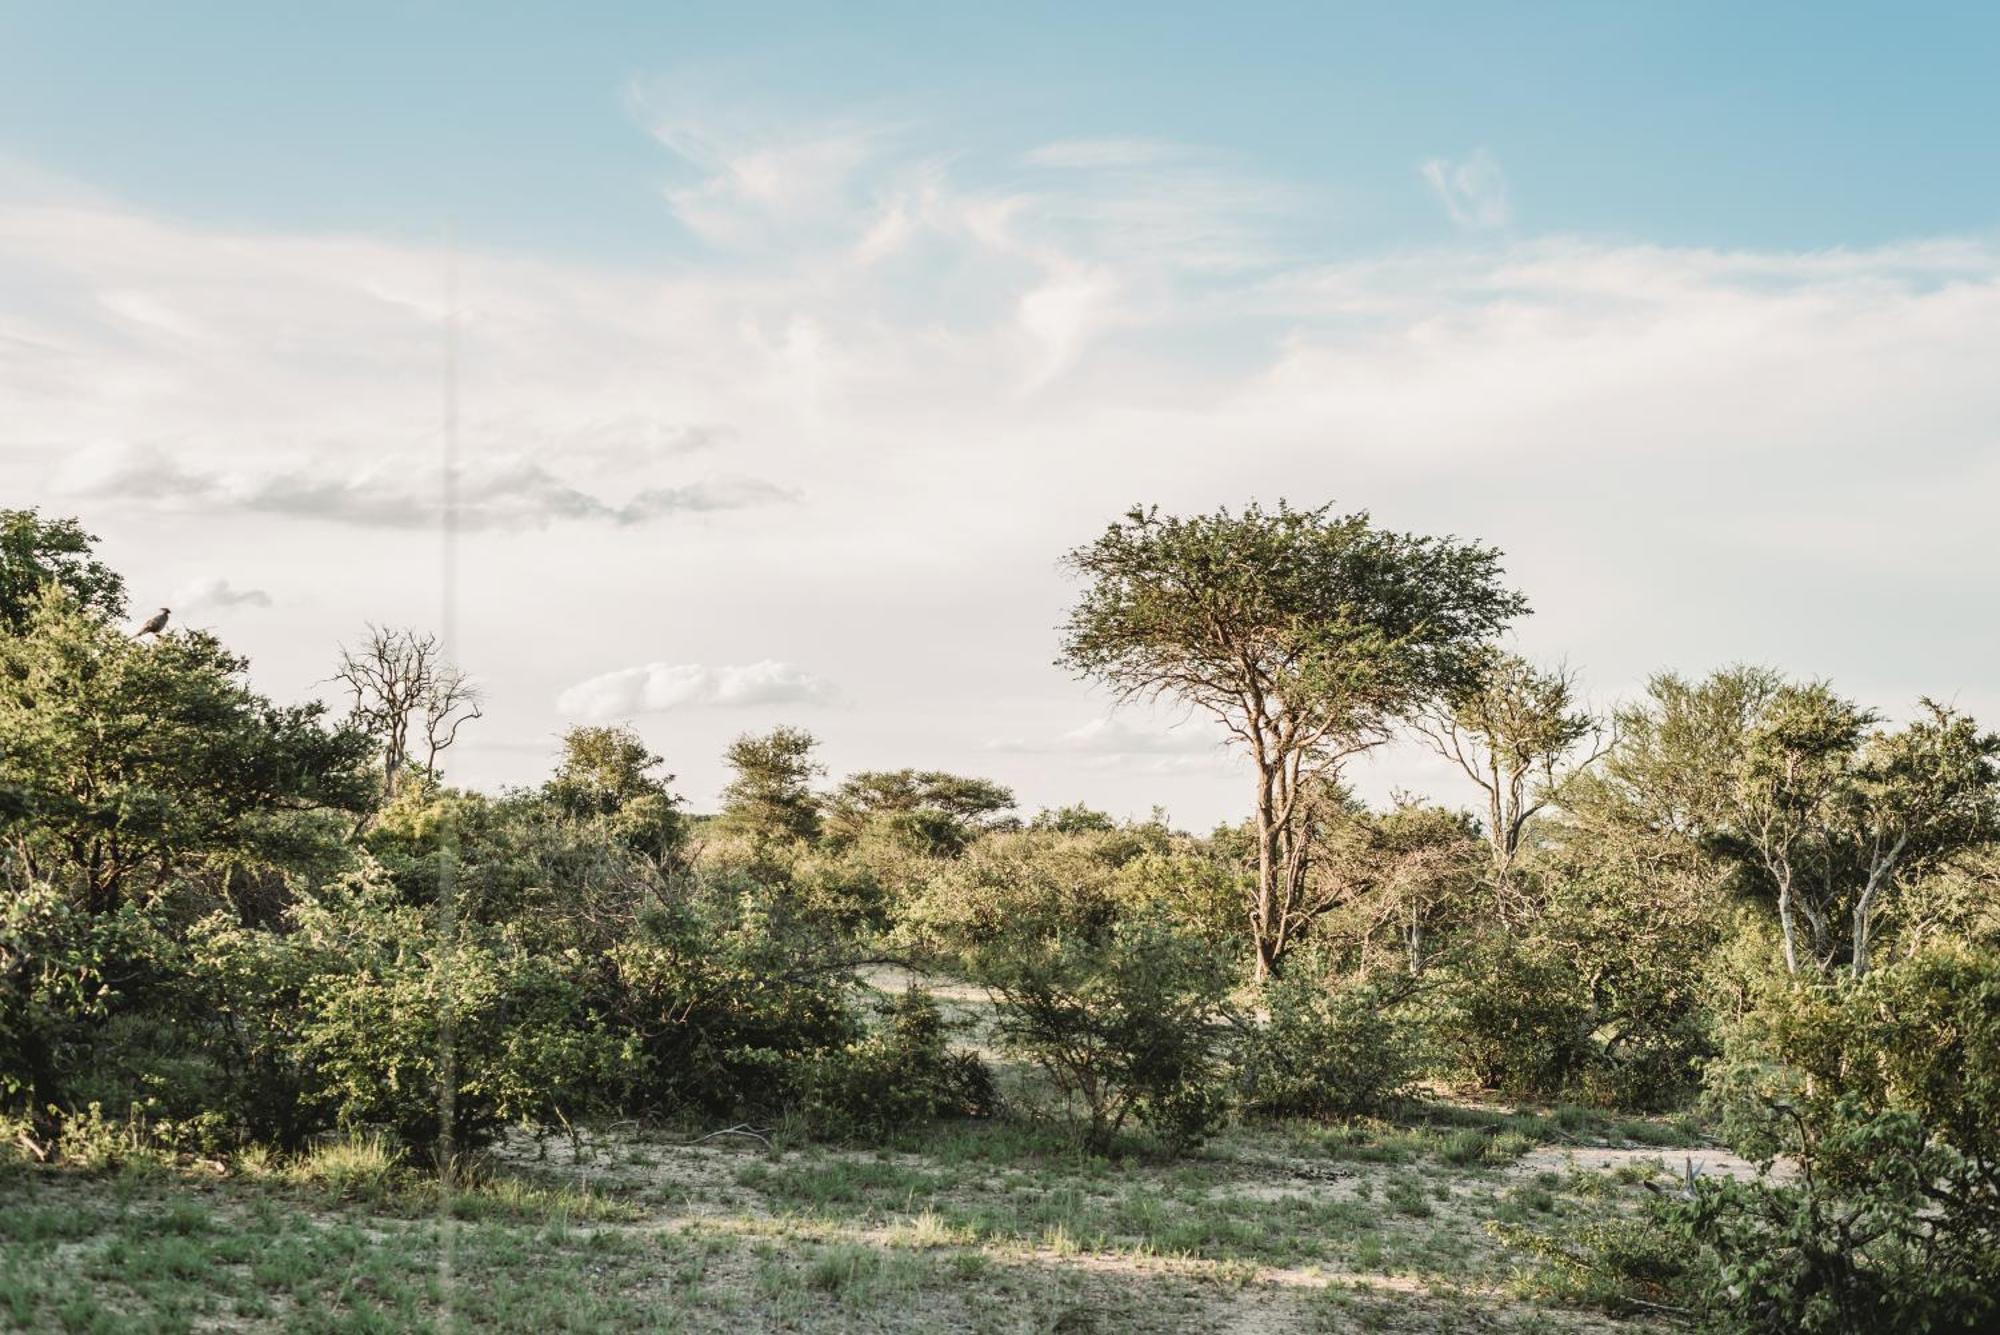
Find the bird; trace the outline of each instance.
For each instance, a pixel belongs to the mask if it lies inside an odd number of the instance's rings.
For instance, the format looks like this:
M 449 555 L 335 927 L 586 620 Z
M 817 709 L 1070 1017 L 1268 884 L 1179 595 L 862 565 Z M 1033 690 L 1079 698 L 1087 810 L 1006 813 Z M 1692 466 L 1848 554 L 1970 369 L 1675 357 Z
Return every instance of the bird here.
M 156 614 L 145 622 L 139 630 L 135 638 L 151 634 L 157 636 L 167 625 L 170 614 L 170 608 L 162 607 Z

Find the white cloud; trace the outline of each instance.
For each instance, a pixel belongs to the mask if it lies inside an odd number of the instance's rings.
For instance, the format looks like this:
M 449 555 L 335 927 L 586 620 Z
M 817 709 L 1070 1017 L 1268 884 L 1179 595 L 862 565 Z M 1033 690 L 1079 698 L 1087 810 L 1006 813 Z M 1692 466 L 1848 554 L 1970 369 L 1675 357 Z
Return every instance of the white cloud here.
M 236 588 L 227 578 L 213 576 L 186 582 L 172 594 L 170 606 L 185 614 L 200 611 L 241 607 L 272 607 L 273 600 L 269 592 L 256 588 Z
M 182 462 L 158 447 L 121 447 L 88 452 L 71 461 L 57 474 L 56 487 L 64 495 L 87 500 L 113 500 L 173 511 L 237 511 L 376 528 L 436 529 L 444 517 L 443 468 L 435 459 L 344 472 L 314 463 L 217 471 Z M 732 510 L 798 499 L 794 493 L 759 478 L 725 477 L 640 490 L 614 503 L 572 486 L 536 462 L 486 458 L 461 471 L 455 491 L 454 512 L 462 529 L 537 529 L 559 521 L 604 522 L 624 527 L 680 514 Z
M 1155 773 L 1183 770 L 1201 770 L 1235 764 L 1224 732 L 1206 716 L 1189 715 L 1166 720 L 1156 716 L 1141 719 L 1128 712 L 1119 712 L 1087 722 L 1040 743 L 1021 738 L 991 740 L 984 745 L 988 752 L 1072 756 L 1089 765 L 1135 767 Z
M 1432 159 L 1423 164 L 1421 171 L 1456 223 L 1466 228 L 1485 229 L 1501 227 L 1510 222 L 1511 210 L 1506 179 L 1499 163 L 1487 149 L 1479 148 L 1463 160 Z
M 1209 754 L 1220 749 L 1221 739 L 1216 729 L 1204 719 L 1190 719 L 1176 724 L 1142 723 L 1125 714 L 1115 714 L 1090 721 L 1063 734 L 1058 743 L 1059 749 L 1080 752 L 1125 755 L 1174 755 Z
M 700 706 L 745 707 L 778 704 L 824 704 L 836 698 L 831 684 L 792 665 L 771 659 L 743 666 L 653 663 L 606 673 L 575 684 L 561 693 L 555 706 L 562 715 L 600 720 L 622 718 Z
M 1993 715 L 2000 623 L 1963 614 L 2000 598 L 1987 513 L 2000 463 L 2000 241 L 1979 234 L 1819 251 L 1674 247 L 1499 232 L 1425 250 L 1296 253 L 1274 240 L 1268 195 L 1230 163 L 1183 151 L 1155 162 L 1024 166 L 1011 148 L 994 171 L 885 130 L 814 185 L 717 191 L 744 218 L 781 218 L 793 245 L 763 248 L 757 221 L 743 250 L 619 268 L 469 249 L 460 259 L 467 549 L 461 565 L 463 661 L 492 688 L 494 755 L 464 750 L 469 780 L 518 782 L 533 770 L 506 745 L 549 734 L 576 663 L 643 663 L 663 650 L 695 663 L 803 662 L 896 708 L 849 712 L 827 739 L 830 763 L 1003 768 L 1027 804 L 1078 799 L 1142 812 L 1157 793 L 1194 820 L 1241 811 L 1227 749 L 1159 751 L 1103 731 L 1059 743 L 1089 697 L 1046 666 L 1070 587 L 1053 561 L 1138 499 L 1181 512 L 1259 498 L 1371 508 L 1386 524 L 1493 540 L 1538 610 L 1522 631 L 1527 652 L 1571 659 L 1599 686 L 1746 658 L 1825 675 L 1886 709 L 1928 690 Z M 19 499 L 81 513 L 118 566 L 172 583 L 222 568 L 287 596 L 240 631 L 272 691 L 323 681 L 331 642 L 362 620 L 436 621 L 435 468 L 444 258 L 435 247 L 353 237 L 219 231 L 80 194 L 43 198 L 24 188 L 0 197 L 0 454 Z M 659 740 L 693 794 L 719 774 L 729 712 L 672 707 Z M 713 132 L 703 180 L 792 130 Z M 640 713 L 654 669 L 637 668 L 577 702 Z M 1330 231 L 1310 197 L 1278 191 L 1284 216 Z M 668 663 L 656 699 L 721 699 L 677 682 Z M 1384 755 L 1382 790 L 1411 774 Z M 1032 742 L 981 751 L 996 733 Z

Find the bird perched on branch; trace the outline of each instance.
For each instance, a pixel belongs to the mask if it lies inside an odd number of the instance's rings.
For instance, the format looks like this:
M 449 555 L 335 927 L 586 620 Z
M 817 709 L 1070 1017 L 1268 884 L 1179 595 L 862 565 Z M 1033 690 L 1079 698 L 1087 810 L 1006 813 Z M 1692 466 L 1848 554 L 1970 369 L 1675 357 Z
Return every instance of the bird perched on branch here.
M 157 636 L 168 624 L 170 613 L 170 608 L 162 607 L 158 612 L 144 623 L 134 638 L 143 637 L 149 634 Z

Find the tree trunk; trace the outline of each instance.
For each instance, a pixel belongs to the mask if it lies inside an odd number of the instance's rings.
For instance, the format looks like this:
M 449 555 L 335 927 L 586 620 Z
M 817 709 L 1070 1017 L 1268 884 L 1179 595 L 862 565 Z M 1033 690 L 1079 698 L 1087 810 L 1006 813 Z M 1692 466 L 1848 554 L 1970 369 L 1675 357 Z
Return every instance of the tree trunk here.
M 1285 871 L 1285 861 L 1280 852 L 1281 831 L 1277 827 L 1273 773 L 1260 767 L 1256 800 L 1256 822 L 1258 838 L 1258 882 L 1252 914 L 1252 924 L 1255 947 L 1254 977 L 1260 983 L 1275 975 L 1278 966 L 1279 882 Z
M 1798 972 L 1796 941 L 1796 929 L 1790 884 L 1788 880 L 1781 880 L 1778 895 L 1778 909 L 1781 927 L 1783 952 L 1788 974 L 1796 976 Z

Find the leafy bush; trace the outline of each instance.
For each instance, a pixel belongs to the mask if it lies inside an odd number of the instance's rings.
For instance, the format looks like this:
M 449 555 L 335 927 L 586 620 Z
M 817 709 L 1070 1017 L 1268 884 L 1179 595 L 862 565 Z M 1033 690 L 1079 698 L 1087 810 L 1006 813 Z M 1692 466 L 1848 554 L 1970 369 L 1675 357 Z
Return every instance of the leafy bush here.
M 734 897 L 716 887 L 696 888 L 645 911 L 633 935 L 609 951 L 607 993 L 613 1025 L 633 1043 L 637 1059 L 626 1090 L 632 1109 L 670 1114 L 684 1110 L 730 1115 L 773 1114 L 798 1104 L 810 1090 L 812 1073 L 823 1058 L 861 1039 L 861 1024 L 852 997 L 852 967 L 820 937 L 778 917 L 750 891 Z
M 1700 1245 L 1709 1264 L 1702 1298 L 1719 1324 L 1742 1330 L 1987 1329 L 1996 1312 L 1991 1276 L 2000 1272 L 2000 956 L 1948 946 L 1875 970 L 1859 980 L 1813 978 L 1768 986 L 1731 1035 L 1725 1059 L 1710 1069 L 1710 1094 L 1738 1148 L 1765 1158 L 1784 1150 L 1797 1157 L 1800 1176 L 1789 1183 L 1701 1183 L 1691 1198 L 1664 1212 L 1661 1225 L 1683 1241 Z
M 1067 1102 L 1081 1104 L 1088 1117 L 1084 1141 L 1093 1152 L 1105 1152 L 1134 1116 L 1175 1151 L 1197 1145 L 1219 1122 L 1225 1110 L 1220 1052 L 1224 1000 L 1231 980 L 1230 971 L 1200 941 L 1161 923 L 1119 922 L 1098 937 L 1007 935 L 979 952 L 976 976 L 996 992 L 998 1031 L 1005 1046 L 1043 1068 Z
M 61 1098 L 64 1075 L 88 1049 L 93 1028 L 107 1015 L 105 971 L 114 924 L 80 911 L 51 885 L 31 883 L 0 896 L 0 1106 L 25 1109 L 38 1116 Z
M 449 1072 L 454 1142 L 461 1148 L 479 1144 L 506 1120 L 567 1120 L 603 1104 L 629 1053 L 588 1005 L 576 962 L 527 950 L 514 928 L 468 924 L 456 943 L 444 943 L 433 915 L 404 903 L 379 879 L 355 877 L 293 907 L 290 932 L 280 936 L 210 919 L 197 930 L 197 967 L 211 986 L 215 1017 L 239 1095 L 235 1110 L 247 1134 L 294 1146 L 323 1125 L 388 1126 L 409 1146 L 429 1147 L 441 1133 L 441 1110 Z
M 1085 1112 L 1084 1142 L 1102 1153 L 1134 1119 L 1176 1150 L 1196 1144 L 1219 1122 L 1226 1104 L 1222 1063 L 1226 995 L 1234 979 L 1231 963 L 1191 929 L 1158 918 L 1127 898 L 1121 870 L 1160 848 L 1164 833 L 1155 826 L 1074 834 L 1040 830 L 988 837 L 935 879 L 902 927 L 907 939 L 946 958 L 996 995 L 998 1033 L 1006 1047 L 1045 1070 L 1065 1104 Z
M 990 1072 L 974 1053 L 949 1049 L 947 1023 L 933 998 L 913 987 L 884 1005 L 880 1026 L 865 1038 L 821 1058 L 813 1075 L 804 1111 L 816 1134 L 836 1139 L 878 1139 L 894 1131 L 940 1117 L 991 1115 L 998 1103 Z
M 1435 1037 L 1456 1073 L 1488 1088 L 1519 1096 L 1554 1095 L 1567 1089 L 1592 1058 L 1590 1014 L 1587 997 L 1581 994 L 1574 961 L 1536 943 L 1493 932 L 1481 938 L 1454 964 L 1435 1016 Z
M 1343 1117 L 1374 1114 L 1407 1089 L 1420 1070 L 1423 1057 L 1418 1032 L 1400 1010 L 1407 981 L 1341 980 L 1297 955 L 1284 975 L 1267 984 L 1262 995 L 1269 1017 L 1245 1039 L 1240 1058 L 1245 1103 L 1253 1109 L 1274 1114 Z
M 1868 1115 L 1849 1102 L 1824 1126 L 1802 1122 L 1801 1178 L 1793 1183 L 1699 1180 L 1686 1199 L 1672 1200 L 1657 1212 L 1657 1223 L 1667 1238 L 1701 1249 L 1697 1296 L 1712 1328 L 1745 1331 L 1844 1332 L 1882 1330 L 1973 1331 L 1990 1329 L 1997 1310 L 1992 1278 L 2000 1272 L 2000 1194 L 1989 1167 L 1929 1137 L 1916 1117 L 1896 1112 Z M 1817 1169 L 1840 1165 L 1832 1180 Z

